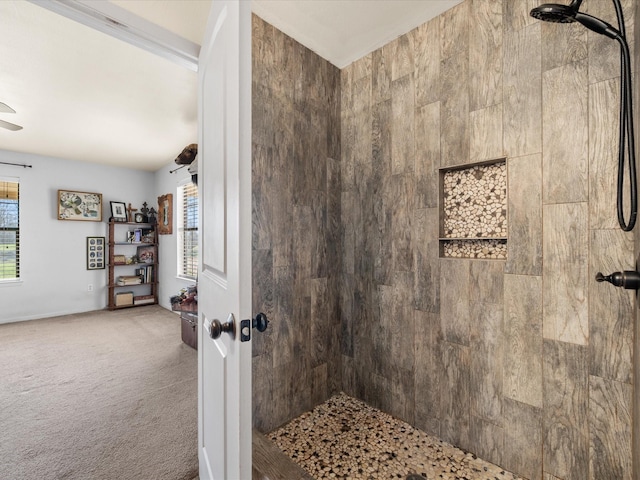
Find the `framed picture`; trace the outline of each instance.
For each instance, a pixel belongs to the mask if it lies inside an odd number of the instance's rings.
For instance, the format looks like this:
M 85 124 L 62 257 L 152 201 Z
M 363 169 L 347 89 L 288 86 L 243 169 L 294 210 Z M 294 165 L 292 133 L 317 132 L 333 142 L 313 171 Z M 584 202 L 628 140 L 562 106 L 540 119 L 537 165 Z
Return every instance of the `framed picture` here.
M 110 201 L 111 213 L 111 217 L 114 222 L 127 222 L 127 215 L 126 204 L 123 202 L 118 202 Z
M 171 193 L 158 197 L 158 202 L 159 206 L 157 222 L 158 224 L 158 234 L 172 234 L 172 217 L 173 197 Z
M 98 221 L 102 221 L 102 194 L 98 193 L 81 192 L 62 190 L 58 190 L 58 220 Z
M 142 229 L 134 229 L 133 234 L 134 234 L 133 238 L 133 242 L 136 243 L 141 243 L 142 241 Z
M 87 237 L 87 270 L 105 269 L 105 237 Z
M 155 247 L 153 246 L 138 246 L 137 249 L 137 257 L 139 263 L 154 263 Z

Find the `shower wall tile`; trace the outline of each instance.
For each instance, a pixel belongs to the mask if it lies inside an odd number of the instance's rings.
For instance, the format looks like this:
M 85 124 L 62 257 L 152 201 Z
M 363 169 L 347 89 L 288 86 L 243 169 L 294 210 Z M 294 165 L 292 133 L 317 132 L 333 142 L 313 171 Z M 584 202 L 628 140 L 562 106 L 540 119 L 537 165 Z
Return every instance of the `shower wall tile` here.
M 544 340 L 544 402 L 543 423 L 544 471 L 563 479 L 576 480 L 588 478 L 589 466 L 589 408 L 588 352 L 585 346 L 550 340 Z
M 413 73 L 415 69 L 414 54 L 414 33 L 413 31 L 397 38 L 388 44 L 391 50 L 392 60 L 392 80 L 394 81 Z
M 415 123 L 414 114 L 415 116 L 415 89 L 412 75 L 405 75 L 405 76 L 393 81 L 391 86 L 392 92 L 392 117 L 394 120 L 391 126 L 391 144 L 392 166 L 392 175 L 409 173 L 414 171 L 415 155 L 415 139 L 414 135 Z
M 470 271 L 470 261 L 457 259 L 441 259 L 440 290 L 440 316 L 443 339 L 447 342 L 469 346 L 469 339 L 470 304 L 469 297 Z
M 440 140 L 440 101 L 416 108 L 415 125 L 415 164 L 417 203 L 415 208 L 437 207 L 439 196 L 439 174 L 441 145 Z
M 442 59 L 446 59 L 460 54 L 464 55 L 468 54 L 470 40 L 469 39 L 470 34 L 469 25 L 469 2 L 463 2 L 458 5 L 446 11 L 438 17 L 440 24 L 440 50 Z
M 542 120 L 541 57 L 540 21 L 528 27 L 505 33 L 503 67 L 504 71 L 503 86 L 503 101 L 504 148 L 505 154 L 512 158 L 542 152 Z M 523 1 L 515 2 L 505 1 L 504 5 L 522 5 Z
M 470 263 L 469 300 L 471 304 L 482 303 L 494 305 L 502 305 L 504 293 L 504 262 L 491 260 L 479 260 Z
M 587 31 L 583 26 L 578 23 L 559 24 L 548 22 L 541 22 L 542 40 L 542 71 L 546 72 L 553 69 L 582 61 L 587 59 Z
M 634 292 L 629 290 L 614 288 L 608 283 L 600 283 L 589 281 L 589 345 L 590 373 L 604 378 L 632 384 L 633 367 L 632 362 L 634 329 L 632 312 L 634 308 Z M 634 270 L 631 260 L 633 256 L 633 240 L 630 234 L 617 230 L 592 230 L 590 234 L 589 267 L 592 279 L 596 272 L 610 273 L 621 270 Z
M 618 109 L 612 107 L 619 104 L 619 78 L 594 84 L 589 86 L 589 188 L 590 226 L 595 229 L 614 228 L 618 227 L 616 211 L 618 148 L 618 137 L 619 113 Z M 629 218 L 629 202 L 625 199 L 625 219 Z
M 252 296 L 253 310 L 265 312 L 271 321 L 268 331 L 253 338 L 254 369 L 254 425 L 264 431 L 275 428 L 327 398 L 341 380 L 341 375 L 328 375 L 330 371 L 341 371 L 340 315 L 348 306 L 346 300 L 340 301 L 338 296 L 343 257 L 339 231 L 342 225 L 340 192 L 344 177 L 349 187 L 355 184 L 342 164 L 340 124 L 347 119 L 352 122 L 350 147 L 358 138 L 357 114 L 366 110 L 355 108 L 360 90 L 348 87 L 345 97 L 346 113 L 341 112 L 340 72 L 327 62 L 260 19 L 253 16 L 253 53 L 253 64 L 252 127 L 253 269 Z M 347 148 L 347 166 L 356 164 L 356 150 Z M 353 83 L 361 69 L 355 68 L 344 76 Z M 355 230 L 346 232 L 347 238 L 355 238 Z M 347 259 L 355 259 L 353 249 Z
M 440 433 L 443 440 L 465 449 L 469 449 L 469 422 L 470 418 L 469 409 L 470 394 L 469 390 L 470 372 L 470 361 L 469 348 L 444 341 L 442 345 L 443 376 L 442 383 L 441 414 L 441 429 Z
M 590 452 L 591 456 L 589 478 L 594 480 L 606 478 L 633 479 L 633 468 L 631 460 L 632 444 L 632 409 L 633 387 L 628 384 L 605 379 L 595 376 L 589 376 L 589 386 Z
M 435 207 L 426 209 L 416 209 L 414 215 L 413 233 L 416 243 L 414 261 L 414 301 L 416 310 L 436 313 L 440 311 L 440 269 L 438 231 L 438 211 Z
M 415 380 L 415 418 L 416 426 L 431 434 L 440 435 L 441 406 L 443 395 L 442 383 L 443 379 L 443 367 L 441 350 L 442 339 L 438 314 L 429 313 L 416 310 L 414 314 L 415 318 L 415 366 L 414 370 Z
M 543 269 L 544 282 L 543 295 L 544 316 L 543 331 L 544 338 L 584 345 L 588 343 L 589 336 L 588 317 L 588 219 L 586 203 L 545 205 L 543 227 L 544 235 L 543 246 L 545 259 Z
M 390 179 L 390 190 L 388 199 L 390 203 L 392 226 L 392 231 L 391 235 L 392 241 L 393 264 L 396 271 L 412 271 L 413 265 L 414 242 L 412 236 L 413 205 L 415 200 L 415 183 L 413 175 L 393 175 Z
M 468 55 L 458 54 L 444 59 L 441 63 L 442 96 L 441 107 L 441 167 L 469 163 L 469 95 L 468 82 L 469 66 Z M 465 3 L 459 5 L 466 5 Z
M 469 0 L 469 14 L 471 19 L 469 36 L 474 40 L 469 42 L 469 63 L 475 67 L 470 69 L 470 94 L 469 105 L 471 111 L 480 110 L 493 105 L 502 104 L 502 59 L 503 55 L 502 48 L 503 35 L 502 20 L 502 0 L 489 1 L 483 0 Z
M 438 101 L 441 97 L 440 82 L 440 64 L 441 60 L 440 45 L 440 18 L 436 18 L 417 27 L 414 34 L 414 50 L 415 70 L 414 74 L 416 98 L 416 106 L 420 106 Z
M 542 325 L 542 277 L 519 275 L 505 275 L 504 296 L 505 314 L 504 318 L 505 334 L 504 343 L 505 347 L 504 368 L 504 395 L 513 400 L 539 408 L 543 407 L 543 381 L 542 362 L 543 348 Z
M 503 319 L 504 313 L 502 304 L 474 303 L 470 320 L 470 357 L 474 359 L 470 366 L 469 390 L 471 402 L 471 414 L 479 418 L 500 426 L 502 425 L 503 377 L 495 374 L 504 370 L 503 364 L 505 344 L 503 336 Z
M 395 52 L 393 48 L 394 44 L 390 43 L 371 53 L 372 71 L 372 95 L 371 102 L 372 106 L 391 99 L 392 90 L 391 89 L 393 56 Z
M 538 0 L 512 0 L 512 1 L 503 1 L 503 25 L 505 32 L 509 32 L 509 33 L 520 30 L 530 25 L 534 25 L 540 22 L 530 16 L 530 11 L 541 4 Z
M 589 63 L 589 80 L 590 84 L 620 76 L 620 65 L 619 60 L 620 54 L 619 43 L 605 36 L 588 30 L 587 36 Z M 591 15 L 602 19 L 608 23 L 617 27 L 617 21 L 616 12 L 613 4 L 608 2 L 585 2 L 580 10 Z M 631 58 L 633 59 L 635 42 L 635 14 L 636 2 L 632 0 L 621 0 L 626 29 L 626 38 L 629 45 Z
M 543 77 L 543 203 L 581 202 L 588 200 L 588 81 L 586 60 L 562 66 L 545 72 Z
M 543 462 L 541 445 L 542 441 L 542 412 L 539 408 L 506 398 L 503 405 L 504 411 L 504 425 L 509 427 L 504 427 L 504 448 L 502 465 L 508 470 L 517 472 L 524 477 L 533 480 L 539 480 L 543 478 Z M 545 475 L 545 480 L 553 480 L 550 476 Z
M 537 154 L 528 156 L 508 159 L 508 225 L 507 260 L 505 266 L 505 273 L 527 275 L 541 275 L 543 262 L 542 205 L 542 162 L 541 155 Z
M 489 107 L 471 112 L 469 118 L 470 140 L 470 161 L 475 162 L 496 159 L 504 155 L 502 130 L 503 132 L 503 108 L 502 104 L 497 104 Z
M 478 456 L 492 463 L 499 465 L 503 465 L 504 439 L 504 428 L 472 415 L 470 418 L 469 442 L 473 447 Z

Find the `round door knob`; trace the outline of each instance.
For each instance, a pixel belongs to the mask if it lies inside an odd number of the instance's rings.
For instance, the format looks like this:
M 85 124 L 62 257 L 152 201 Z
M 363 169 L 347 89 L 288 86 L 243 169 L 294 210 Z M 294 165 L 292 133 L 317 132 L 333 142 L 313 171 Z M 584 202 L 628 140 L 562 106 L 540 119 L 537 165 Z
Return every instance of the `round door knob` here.
M 267 329 L 269 322 L 266 315 L 263 313 L 258 313 L 252 322 L 252 327 L 257 329 L 259 332 L 263 332 Z
M 212 339 L 218 339 L 223 332 L 232 333 L 234 329 L 232 322 L 227 322 L 223 325 L 218 319 L 214 319 L 211 323 L 210 335 Z

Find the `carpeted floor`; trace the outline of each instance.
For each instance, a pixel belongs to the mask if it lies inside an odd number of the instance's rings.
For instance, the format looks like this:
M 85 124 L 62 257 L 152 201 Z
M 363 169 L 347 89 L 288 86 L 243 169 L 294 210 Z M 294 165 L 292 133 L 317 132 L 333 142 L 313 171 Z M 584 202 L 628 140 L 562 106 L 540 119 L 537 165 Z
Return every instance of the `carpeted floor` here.
M 109 312 L 101 311 L 20 323 L 0 325 L 0 479 L 25 480 L 115 480 L 192 480 L 198 473 L 197 446 L 197 352 L 181 342 L 179 317 L 157 305 Z

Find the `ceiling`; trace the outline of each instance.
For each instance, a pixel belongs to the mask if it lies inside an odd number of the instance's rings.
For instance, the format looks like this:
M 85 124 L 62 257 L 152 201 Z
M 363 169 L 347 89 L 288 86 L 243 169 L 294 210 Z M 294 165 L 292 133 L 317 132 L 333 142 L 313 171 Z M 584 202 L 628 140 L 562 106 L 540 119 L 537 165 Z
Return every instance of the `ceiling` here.
M 17 113 L 0 113 L 0 119 L 23 126 L 19 131 L 0 130 L 0 149 L 152 171 L 159 169 L 177 156 L 186 145 L 197 141 L 197 74 L 189 69 L 57 14 L 24 0 L 2 0 L 0 4 L 0 57 L 3 65 L 0 80 L 0 101 L 12 107 Z M 253 0 L 253 8 L 255 13 L 337 66 L 342 67 L 455 5 L 462 0 Z M 204 33 L 211 0 L 110 0 L 112 4 L 198 45 Z

